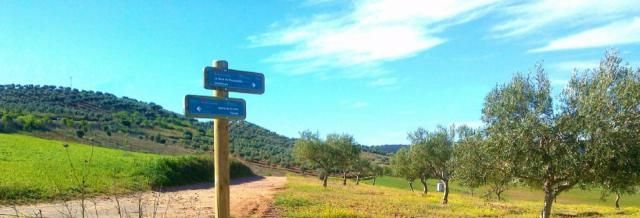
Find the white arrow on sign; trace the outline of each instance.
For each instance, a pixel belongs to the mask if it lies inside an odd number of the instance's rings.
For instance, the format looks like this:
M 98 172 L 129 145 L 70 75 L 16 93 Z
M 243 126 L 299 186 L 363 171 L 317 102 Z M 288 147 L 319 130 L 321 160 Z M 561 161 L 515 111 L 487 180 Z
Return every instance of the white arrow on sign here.
M 254 83 L 252 83 L 252 87 L 255 88 L 256 86 L 256 84 Z
M 199 106 L 195 109 L 199 112 L 201 112 L 202 108 Z

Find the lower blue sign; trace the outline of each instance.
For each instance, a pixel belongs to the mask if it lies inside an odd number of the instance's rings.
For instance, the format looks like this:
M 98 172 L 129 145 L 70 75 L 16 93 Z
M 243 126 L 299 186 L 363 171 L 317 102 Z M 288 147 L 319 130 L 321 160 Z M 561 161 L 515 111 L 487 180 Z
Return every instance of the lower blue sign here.
M 185 116 L 192 118 L 224 118 L 229 119 L 242 120 L 246 118 L 246 102 L 242 99 L 202 96 L 188 95 L 185 98 Z

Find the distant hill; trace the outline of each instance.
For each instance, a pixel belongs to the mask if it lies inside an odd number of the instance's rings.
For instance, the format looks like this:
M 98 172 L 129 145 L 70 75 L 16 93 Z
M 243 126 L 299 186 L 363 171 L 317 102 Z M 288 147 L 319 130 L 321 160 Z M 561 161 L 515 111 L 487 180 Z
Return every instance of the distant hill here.
M 378 153 L 387 154 L 394 154 L 400 149 L 405 147 L 409 147 L 409 145 L 396 144 L 393 144 L 389 145 L 378 145 L 366 146 L 370 149 L 368 150 L 374 151 Z
M 67 87 L 10 84 L 0 86 L 0 132 L 19 132 L 45 138 L 77 142 L 134 151 L 165 154 L 184 154 L 210 151 L 212 144 L 212 122 L 200 122 L 194 119 L 187 119 L 183 115 L 166 110 L 160 105 L 140 101 L 126 97 L 118 97 L 109 93 L 74 89 Z M 246 121 L 233 121 L 230 127 L 231 153 L 247 160 L 288 167 L 293 163 L 290 151 L 294 143 L 294 139 L 283 136 Z

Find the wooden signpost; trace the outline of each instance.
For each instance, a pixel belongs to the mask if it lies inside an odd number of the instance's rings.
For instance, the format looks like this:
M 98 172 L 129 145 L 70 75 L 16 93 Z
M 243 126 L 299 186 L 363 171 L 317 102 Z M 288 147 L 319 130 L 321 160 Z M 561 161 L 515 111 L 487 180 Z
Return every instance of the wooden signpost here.
M 246 117 L 246 102 L 242 99 L 228 98 L 228 91 L 256 94 L 263 94 L 265 85 L 264 75 L 259 73 L 240 71 L 228 69 L 228 63 L 223 60 L 218 60 L 213 62 L 214 67 L 206 67 L 204 70 L 204 85 L 205 89 L 214 89 L 214 97 L 189 95 L 185 96 L 185 116 L 192 118 L 214 118 L 214 142 L 213 155 L 214 160 L 215 202 L 215 218 L 225 218 L 230 217 L 230 195 L 229 188 L 230 182 L 229 159 L 229 139 L 228 120 L 244 120 Z

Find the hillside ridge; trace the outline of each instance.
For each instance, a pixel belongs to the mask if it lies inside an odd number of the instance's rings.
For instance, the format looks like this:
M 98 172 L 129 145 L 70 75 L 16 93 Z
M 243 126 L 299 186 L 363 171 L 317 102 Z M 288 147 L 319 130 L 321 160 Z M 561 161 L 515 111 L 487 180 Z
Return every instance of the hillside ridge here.
M 148 103 L 127 97 L 118 97 L 113 94 L 99 91 L 81 90 L 63 86 L 7 84 L 0 86 L 0 132 L 19 132 L 44 138 L 83 143 L 134 151 L 164 154 L 186 154 L 210 151 L 213 142 L 212 129 L 212 122 L 201 122 L 195 119 L 189 119 L 180 114 L 168 110 L 152 102 Z M 247 121 L 231 121 L 230 127 L 231 154 L 247 160 L 287 167 L 294 163 L 290 153 L 294 140 Z

